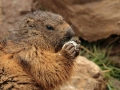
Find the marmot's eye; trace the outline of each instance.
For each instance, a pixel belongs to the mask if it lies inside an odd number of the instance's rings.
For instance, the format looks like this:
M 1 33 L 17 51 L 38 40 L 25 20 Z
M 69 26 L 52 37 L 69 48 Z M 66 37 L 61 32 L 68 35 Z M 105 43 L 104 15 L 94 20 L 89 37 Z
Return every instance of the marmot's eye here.
M 54 28 L 52 26 L 48 25 L 46 25 L 46 28 L 49 30 L 54 30 Z

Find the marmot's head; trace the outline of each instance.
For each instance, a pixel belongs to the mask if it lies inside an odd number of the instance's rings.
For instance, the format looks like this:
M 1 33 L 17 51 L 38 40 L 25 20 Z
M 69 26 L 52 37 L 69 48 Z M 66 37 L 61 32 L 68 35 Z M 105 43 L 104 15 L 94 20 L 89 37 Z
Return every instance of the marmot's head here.
M 54 14 L 50 12 L 36 11 L 37 12 L 33 12 L 29 14 L 22 20 L 20 25 L 19 28 L 18 33 L 18 37 L 21 37 L 21 40 L 27 42 L 32 45 L 36 45 L 38 48 L 39 46 L 46 49 L 48 48 L 52 48 L 55 49 L 56 52 L 59 51 L 65 42 L 70 40 L 73 35 L 74 37 L 74 33 L 70 26 L 64 21 L 63 17 L 57 14 Z

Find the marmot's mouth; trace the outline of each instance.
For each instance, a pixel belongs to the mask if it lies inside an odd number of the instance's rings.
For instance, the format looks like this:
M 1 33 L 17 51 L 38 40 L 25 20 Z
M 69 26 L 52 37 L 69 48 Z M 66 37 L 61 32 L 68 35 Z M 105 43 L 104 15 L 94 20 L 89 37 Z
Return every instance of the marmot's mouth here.
M 65 43 L 71 40 L 72 36 L 68 36 L 64 37 L 64 38 L 60 40 L 59 44 L 56 45 L 56 49 L 55 52 L 56 52 L 60 51 Z

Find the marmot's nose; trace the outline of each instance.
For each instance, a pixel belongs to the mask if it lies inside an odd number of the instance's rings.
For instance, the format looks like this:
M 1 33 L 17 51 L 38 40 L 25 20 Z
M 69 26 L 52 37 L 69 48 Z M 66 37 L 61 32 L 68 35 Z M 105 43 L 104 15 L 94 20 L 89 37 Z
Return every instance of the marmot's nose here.
M 70 37 L 73 37 L 75 34 L 71 27 L 67 27 L 69 28 L 66 28 L 66 35 Z

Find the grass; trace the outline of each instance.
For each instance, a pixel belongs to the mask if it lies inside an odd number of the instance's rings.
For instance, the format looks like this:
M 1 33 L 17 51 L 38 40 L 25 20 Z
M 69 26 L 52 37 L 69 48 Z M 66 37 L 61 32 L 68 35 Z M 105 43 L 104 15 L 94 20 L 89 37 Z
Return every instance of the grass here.
M 120 69 L 118 67 L 114 66 L 113 65 L 108 59 L 110 50 L 111 50 L 112 46 L 113 45 L 108 46 L 104 46 L 104 48 L 101 48 L 100 44 L 98 43 L 93 43 L 83 42 L 83 44 L 81 46 L 82 51 L 81 49 L 81 55 L 86 57 L 90 60 L 94 62 L 99 66 L 101 67 L 99 68 L 101 68 L 103 72 L 105 77 L 108 81 L 107 85 L 108 89 L 109 90 L 115 90 L 114 86 L 113 86 L 109 80 L 108 80 L 110 77 L 115 78 L 120 81 Z

